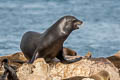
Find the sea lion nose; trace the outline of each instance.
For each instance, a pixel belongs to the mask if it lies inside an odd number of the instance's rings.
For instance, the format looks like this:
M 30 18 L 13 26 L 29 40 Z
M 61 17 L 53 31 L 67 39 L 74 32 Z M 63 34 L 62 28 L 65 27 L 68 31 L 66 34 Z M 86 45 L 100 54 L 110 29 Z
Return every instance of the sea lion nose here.
M 78 25 L 79 25 L 83 24 L 83 21 L 77 19 L 76 21 L 75 19 L 75 23 Z
M 80 24 L 80 25 L 84 23 L 82 22 L 84 21 L 78 20 L 78 24 Z

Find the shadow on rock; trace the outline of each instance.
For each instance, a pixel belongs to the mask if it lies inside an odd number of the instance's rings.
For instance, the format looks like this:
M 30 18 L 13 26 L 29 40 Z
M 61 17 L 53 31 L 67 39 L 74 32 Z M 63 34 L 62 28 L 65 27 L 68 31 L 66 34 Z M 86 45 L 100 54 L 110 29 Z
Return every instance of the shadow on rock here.
M 87 77 L 79 76 L 74 76 L 76 77 L 72 77 L 65 79 L 62 80 L 82 80 L 82 79 Z

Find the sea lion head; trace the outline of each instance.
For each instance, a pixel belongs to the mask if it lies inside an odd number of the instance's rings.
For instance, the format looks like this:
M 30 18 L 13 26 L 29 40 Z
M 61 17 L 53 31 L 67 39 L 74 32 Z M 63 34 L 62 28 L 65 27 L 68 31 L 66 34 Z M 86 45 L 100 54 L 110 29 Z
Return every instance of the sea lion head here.
M 74 30 L 79 29 L 79 24 L 80 26 L 83 22 L 82 21 L 77 19 L 76 17 L 72 16 L 65 16 L 61 18 L 58 22 L 59 24 L 60 22 L 59 27 L 61 31 L 61 32 L 65 33 L 69 33 Z
M 7 60 L 6 58 L 2 60 L 1 63 L 8 63 L 8 58 Z
M 8 64 L 8 58 L 7 60 L 6 58 L 1 61 L 1 68 L 2 66 L 2 65 L 7 64 Z

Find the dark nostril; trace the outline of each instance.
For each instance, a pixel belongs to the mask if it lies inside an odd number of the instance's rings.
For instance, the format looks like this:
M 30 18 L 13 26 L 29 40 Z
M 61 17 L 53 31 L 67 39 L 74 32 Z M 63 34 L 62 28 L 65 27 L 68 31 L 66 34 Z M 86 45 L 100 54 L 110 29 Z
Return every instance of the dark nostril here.
M 83 21 L 80 21 L 81 24 L 83 24 Z

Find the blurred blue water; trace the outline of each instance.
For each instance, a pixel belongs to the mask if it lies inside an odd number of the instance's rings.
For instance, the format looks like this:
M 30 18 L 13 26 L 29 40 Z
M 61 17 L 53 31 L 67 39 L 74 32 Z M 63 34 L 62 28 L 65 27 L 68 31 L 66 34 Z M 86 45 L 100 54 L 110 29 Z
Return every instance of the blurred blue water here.
M 71 48 L 75 50 L 80 54 L 78 55 L 85 55 L 88 51 L 92 52 L 94 57 L 107 56 L 109 56 L 120 50 L 120 35 L 119 37 L 120 31 L 120 0 L 58 0 L 9 0 L 0 0 L 0 56 L 7 55 L 16 52 L 20 51 L 19 45 L 20 43 L 21 38 L 24 32 L 31 30 L 33 31 L 42 32 L 46 30 L 49 27 L 57 20 L 61 17 L 65 15 L 71 15 L 75 16 L 79 19 L 84 21 L 84 25 L 78 30 L 73 32 L 66 41 L 64 45 L 65 46 Z

